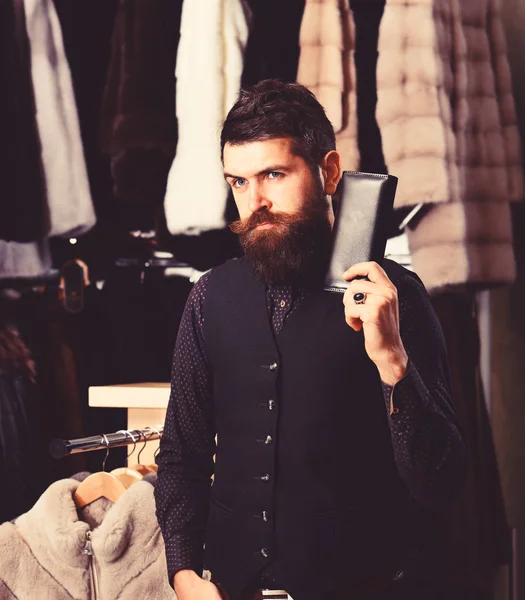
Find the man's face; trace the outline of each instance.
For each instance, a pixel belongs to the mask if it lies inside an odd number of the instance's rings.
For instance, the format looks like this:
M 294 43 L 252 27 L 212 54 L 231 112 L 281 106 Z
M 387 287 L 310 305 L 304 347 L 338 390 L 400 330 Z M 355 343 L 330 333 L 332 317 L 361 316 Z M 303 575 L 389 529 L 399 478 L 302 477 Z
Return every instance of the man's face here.
M 304 159 L 292 153 L 292 141 L 289 137 L 253 142 L 240 145 L 226 144 L 224 151 L 224 176 L 232 188 L 240 218 L 244 219 L 264 207 L 273 212 L 280 212 L 288 214 L 296 214 L 302 210 L 306 201 L 312 193 L 314 184 L 312 172 Z
M 272 140 L 252 142 L 236 146 L 227 144 L 224 149 L 224 170 L 226 179 L 232 188 L 240 219 L 231 226 L 232 230 L 239 235 L 240 242 L 257 273 L 268 283 L 282 283 L 294 278 L 310 274 L 320 267 L 320 261 L 325 259 L 330 237 L 331 226 L 329 205 L 320 176 L 312 171 L 304 159 L 292 152 L 292 140 L 287 137 Z

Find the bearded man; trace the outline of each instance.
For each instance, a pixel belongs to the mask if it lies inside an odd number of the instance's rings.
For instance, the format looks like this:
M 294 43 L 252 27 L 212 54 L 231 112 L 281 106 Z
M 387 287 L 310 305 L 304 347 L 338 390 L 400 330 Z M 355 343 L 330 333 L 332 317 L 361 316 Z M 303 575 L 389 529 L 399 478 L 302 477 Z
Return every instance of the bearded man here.
M 240 219 L 231 226 L 238 235 L 246 256 L 226 262 L 203 276 L 189 295 L 175 346 L 171 393 L 161 445 L 156 496 L 158 520 L 164 537 L 169 577 L 179 600 L 286 598 L 297 600 L 427 600 L 438 596 L 437 585 L 443 578 L 432 517 L 457 495 L 465 474 L 465 447 L 452 407 L 443 335 L 422 283 L 415 275 L 391 261 L 350 265 L 343 277 L 351 282 L 344 296 L 323 291 L 323 277 L 329 255 L 334 214 L 331 200 L 342 174 L 333 129 L 317 99 L 303 86 L 268 80 L 242 92 L 223 125 L 221 144 L 225 178 L 232 188 Z M 202 577 L 204 568 L 211 572 L 211 581 Z

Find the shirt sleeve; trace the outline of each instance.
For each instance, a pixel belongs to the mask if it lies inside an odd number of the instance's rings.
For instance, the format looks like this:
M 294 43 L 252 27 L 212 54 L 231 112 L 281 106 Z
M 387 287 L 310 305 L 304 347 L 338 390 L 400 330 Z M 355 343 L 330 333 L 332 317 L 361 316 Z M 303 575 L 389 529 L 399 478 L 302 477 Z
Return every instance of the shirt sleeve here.
M 183 569 L 194 570 L 197 574 L 202 575 L 202 564 L 215 446 L 211 385 L 205 357 L 203 328 L 204 318 L 203 309 L 207 283 L 209 278 L 207 273 L 197 282 L 189 295 L 181 320 L 177 337 L 173 361 L 170 396 L 159 454 L 157 458 L 158 472 L 155 494 L 157 519 L 164 538 L 169 580 L 172 586 L 175 573 Z
M 401 337 L 409 359 L 406 376 L 393 387 L 383 384 L 383 389 L 391 433 L 395 459 L 400 474 L 414 498 L 429 509 L 438 510 L 456 497 L 464 483 L 466 467 L 466 446 L 452 405 L 451 388 L 444 336 L 439 322 L 423 284 L 411 275 L 404 275 L 397 284 L 398 289 Z

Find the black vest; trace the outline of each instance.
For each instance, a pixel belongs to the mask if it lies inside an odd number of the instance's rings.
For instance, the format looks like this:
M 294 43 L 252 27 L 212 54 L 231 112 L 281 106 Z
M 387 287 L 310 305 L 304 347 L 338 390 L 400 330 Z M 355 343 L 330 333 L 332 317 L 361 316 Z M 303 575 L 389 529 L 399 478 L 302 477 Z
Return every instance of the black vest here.
M 272 572 L 295 600 L 319 600 L 353 582 L 402 569 L 404 559 L 412 547 L 424 513 L 421 506 L 411 499 L 396 469 L 380 377 L 365 351 L 362 332 L 356 333 L 345 323 L 342 295 L 313 290 L 287 319 L 279 336 L 274 336 L 268 316 L 264 284 L 256 278 L 245 258 L 225 263 L 211 272 L 204 310 L 205 347 L 212 374 L 216 429 L 218 437 L 214 484 L 212 488 L 204 563 L 234 600 L 241 598 L 246 587 L 268 563 L 272 562 Z M 406 270 L 389 260 L 384 266 L 393 282 Z

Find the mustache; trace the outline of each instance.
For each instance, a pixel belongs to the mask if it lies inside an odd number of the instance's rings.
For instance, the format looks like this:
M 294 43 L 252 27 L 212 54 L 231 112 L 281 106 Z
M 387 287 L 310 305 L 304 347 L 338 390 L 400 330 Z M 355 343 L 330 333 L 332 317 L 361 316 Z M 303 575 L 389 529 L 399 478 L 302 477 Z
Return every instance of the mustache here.
M 272 224 L 277 225 L 281 224 L 288 225 L 296 222 L 296 217 L 283 213 L 275 212 L 271 212 L 266 208 L 262 208 L 244 219 L 240 219 L 232 223 L 230 226 L 231 231 L 236 234 L 245 235 L 260 225 L 265 224 Z

